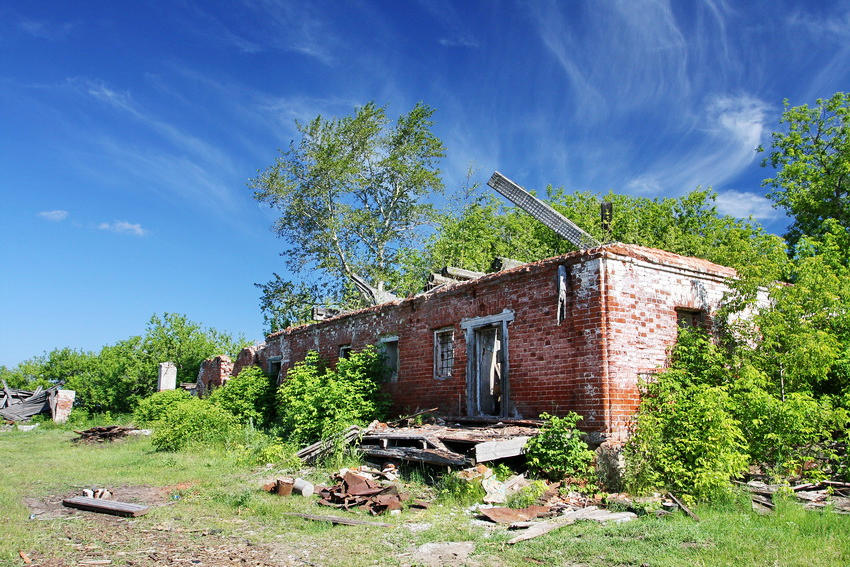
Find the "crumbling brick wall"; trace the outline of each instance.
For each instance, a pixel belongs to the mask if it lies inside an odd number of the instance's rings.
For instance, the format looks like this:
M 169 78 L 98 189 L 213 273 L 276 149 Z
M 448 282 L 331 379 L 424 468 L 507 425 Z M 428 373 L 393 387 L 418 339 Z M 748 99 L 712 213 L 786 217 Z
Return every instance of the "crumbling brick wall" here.
M 585 416 L 580 425 L 595 443 L 622 440 L 639 401 L 638 378 L 663 366 L 677 333 L 677 307 L 714 312 L 726 288 L 723 280 L 734 275 L 733 270 L 694 258 L 686 258 L 658 250 L 617 244 L 549 259 L 442 288 L 430 294 L 368 308 L 311 325 L 295 327 L 269 336 L 266 345 L 256 351 L 255 361 L 268 370 L 271 361 L 280 358 L 280 377 L 311 350 L 317 350 L 328 362 L 335 363 L 341 347 L 361 348 L 388 336 L 398 337 L 399 359 L 398 381 L 385 384 L 397 412 L 434 407 L 449 415 L 466 414 L 467 345 L 461 321 L 511 311 L 514 319 L 508 324 L 511 401 L 511 415 L 536 418 L 543 411 L 560 415 L 573 410 Z M 451 378 L 437 379 L 434 375 L 434 331 L 447 328 L 454 329 L 454 361 Z M 558 266 L 567 268 L 566 317 L 558 321 Z
M 198 395 L 204 395 L 210 392 L 211 390 L 224 384 L 231 375 L 234 367 L 233 363 L 229 357 L 225 355 L 221 355 L 216 357 L 204 360 L 200 367 L 196 385 L 196 391 Z

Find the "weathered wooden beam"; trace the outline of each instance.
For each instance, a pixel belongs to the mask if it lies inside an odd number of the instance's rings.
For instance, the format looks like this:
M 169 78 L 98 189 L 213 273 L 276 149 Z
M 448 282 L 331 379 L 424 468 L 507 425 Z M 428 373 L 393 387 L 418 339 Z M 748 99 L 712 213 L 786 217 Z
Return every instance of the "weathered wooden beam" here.
M 389 448 L 382 448 L 367 446 L 361 446 L 360 450 L 365 456 L 408 461 L 444 466 L 465 466 L 469 464 L 469 460 L 462 455 L 456 453 L 434 449 L 423 449 L 399 447 Z
M 441 275 L 448 278 L 453 278 L 457 280 L 471 280 L 479 278 L 485 275 L 487 273 L 468 270 L 451 266 L 446 266 L 441 271 Z
M 529 438 L 528 436 L 519 436 L 503 440 L 480 442 L 475 447 L 475 462 L 479 463 L 517 456 L 522 454 L 525 446 Z
M 515 268 L 524 265 L 526 262 L 521 261 L 504 257 L 496 257 L 491 264 L 490 268 L 490 272 L 497 272 L 501 271 Z
M 121 516 L 128 517 L 136 517 L 146 514 L 149 510 L 149 506 L 141 505 L 130 503 L 85 497 L 78 496 L 62 500 L 63 506 L 89 511 Z
M 336 516 L 315 515 L 296 513 L 282 513 L 281 515 L 293 517 L 297 517 L 313 521 L 324 522 L 341 525 L 362 526 L 368 526 L 388 528 L 393 527 L 392 524 L 355 519 Z

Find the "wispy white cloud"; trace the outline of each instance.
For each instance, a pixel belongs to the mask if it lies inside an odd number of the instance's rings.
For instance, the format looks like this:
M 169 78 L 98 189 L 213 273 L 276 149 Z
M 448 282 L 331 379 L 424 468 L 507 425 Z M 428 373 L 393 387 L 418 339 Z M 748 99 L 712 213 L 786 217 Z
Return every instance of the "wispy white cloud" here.
M 725 95 L 708 98 L 700 120 L 701 126 L 693 135 L 698 136 L 693 147 L 683 153 L 677 148 L 655 160 L 647 169 L 628 180 L 626 187 L 632 191 L 649 194 L 663 192 L 670 194 L 680 194 L 701 185 L 719 186 L 741 172 L 753 163 L 757 156 L 755 150 L 763 139 L 769 107 L 765 102 L 751 95 Z
M 437 40 L 439 44 L 445 47 L 452 47 L 475 48 L 479 47 L 479 43 L 470 37 L 462 37 L 443 37 Z
M 17 25 L 20 30 L 35 38 L 56 41 L 66 38 L 71 32 L 74 27 L 74 23 L 68 22 L 57 23 L 40 20 L 27 19 L 21 19 Z
M 761 221 L 769 221 L 780 217 L 779 213 L 768 199 L 761 194 L 750 192 L 734 190 L 727 190 L 718 192 L 716 203 L 717 203 L 717 208 L 720 213 L 739 218 L 743 218 L 752 217 Z
M 142 237 L 146 235 L 148 231 L 141 226 L 141 224 L 124 221 L 114 221 L 110 222 L 102 222 L 97 225 L 98 230 L 107 231 L 120 234 L 125 234 Z
M 314 58 L 327 66 L 336 63 L 336 54 L 341 40 L 332 31 L 323 15 L 322 8 L 314 3 L 286 0 L 261 0 L 257 5 L 262 11 L 261 21 L 270 24 L 262 35 L 271 47 L 299 53 Z
M 41 218 L 51 222 L 60 222 L 64 220 L 69 216 L 69 212 L 65 210 L 52 210 L 48 211 L 42 211 L 36 214 Z

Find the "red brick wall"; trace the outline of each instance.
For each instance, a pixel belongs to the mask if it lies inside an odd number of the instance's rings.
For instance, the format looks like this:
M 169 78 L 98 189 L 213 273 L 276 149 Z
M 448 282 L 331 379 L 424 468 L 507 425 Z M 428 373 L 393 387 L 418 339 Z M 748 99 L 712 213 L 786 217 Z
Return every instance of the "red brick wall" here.
M 399 337 L 399 381 L 385 385 L 398 412 L 438 406 L 444 414 L 466 414 L 466 343 L 460 320 L 497 314 L 506 309 L 515 311 L 514 321 L 508 324 L 511 398 L 514 416 L 536 417 L 543 411 L 560 414 L 572 409 L 586 416 L 583 426 L 590 431 L 603 429 L 599 383 L 601 378 L 598 320 L 599 303 L 597 261 L 580 262 L 581 258 L 571 255 L 560 259 L 540 262 L 436 291 L 431 296 L 406 299 L 308 326 L 297 327 L 269 337 L 268 347 L 259 357 L 283 356 L 282 376 L 292 363 L 302 360 L 310 349 L 316 349 L 328 360 L 335 363 L 340 345 L 350 345 L 356 348 L 375 343 L 381 336 L 392 335 Z M 433 331 L 447 327 L 454 328 L 454 362 L 452 376 L 446 379 L 434 379 Z M 557 269 L 559 264 L 573 265 L 567 300 L 567 319 L 559 325 L 557 321 Z
M 620 248 L 612 247 L 605 261 L 608 326 L 607 339 L 610 415 L 609 438 L 622 441 L 626 438 L 629 423 L 639 404 L 638 380 L 642 376 L 649 377 L 668 362 L 669 349 L 675 342 L 677 335 L 677 308 L 705 311 L 709 317 L 716 310 L 728 288 L 724 279 L 735 275 L 733 270 L 698 259 L 681 257 L 665 252 L 636 247 Z
M 466 414 L 466 342 L 460 324 L 463 319 L 494 315 L 510 308 L 515 318 L 508 326 L 512 416 L 537 417 L 542 411 L 562 415 L 570 410 L 583 414 L 582 429 L 596 433 L 595 441 L 622 439 L 638 401 L 637 375 L 664 366 L 668 347 L 676 340 L 676 307 L 714 309 L 724 289 L 721 279 L 735 272 L 704 261 L 635 246 L 611 245 L 598 249 L 550 259 L 438 290 L 427 297 L 410 298 L 344 315 L 316 324 L 293 328 L 270 336 L 265 347 L 257 351 L 257 361 L 267 369 L 269 357 L 282 357 L 281 378 L 292 364 L 303 359 L 309 350 L 318 350 L 325 359 L 335 363 L 340 346 L 349 345 L 356 349 L 377 342 L 381 336 L 391 335 L 399 337 L 399 381 L 385 384 L 398 413 L 438 406 L 447 415 Z M 451 378 L 434 379 L 433 331 L 449 327 L 454 329 L 454 364 Z M 568 265 L 567 318 L 559 324 L 557 320 L 557 266 Z

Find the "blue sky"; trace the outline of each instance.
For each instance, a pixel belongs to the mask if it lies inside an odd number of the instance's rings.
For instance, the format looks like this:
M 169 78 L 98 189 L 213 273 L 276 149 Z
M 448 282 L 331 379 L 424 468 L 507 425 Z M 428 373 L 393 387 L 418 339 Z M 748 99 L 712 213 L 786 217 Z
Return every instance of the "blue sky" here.
M 0 364 L 10 365 L 55 347 L 95 348 L 140 332 L 154 312 L 180 312 L 201 323 L 260 340 L 262 324 L 254 284 L 286 271 L 278 254 L 284 245 L 269 231 L 274 214 L 254 202 L 245 183 L 294 137 L 294 119 L 343 115 L 373 99 L 395 116 L 422 100 L 437 109 L 435 130 L 448 147 L 442 170 L 448 190 L 460 186 L 470 165 L 484 181 L 495 168 L 531 189 L 551 184 L 572 190 L 617 191 L 646 196 L 677 196 L 701 185 L 715 187 L 723 213 L 754 216 L 781 234 L 786 222 L 764 199 L 760 181 L 767 175 L 753 149 L 776 127 L 784 98 L 797 105 L 850 88 L 850 2 L 835 2 L 617 2 L 291 2 L 270 0 L 254 2 L 0 2 Z

